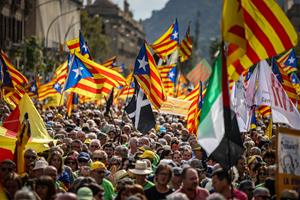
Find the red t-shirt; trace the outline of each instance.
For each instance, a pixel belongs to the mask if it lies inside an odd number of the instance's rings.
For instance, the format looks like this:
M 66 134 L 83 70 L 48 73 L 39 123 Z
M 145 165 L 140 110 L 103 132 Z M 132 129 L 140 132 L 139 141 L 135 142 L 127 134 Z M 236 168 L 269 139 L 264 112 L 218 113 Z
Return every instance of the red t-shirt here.
M 180 188 L 176 191 L 174 192 L 179 192 L 183 193 L 187 195 L 189 199 L 190 200 L 204 200 L 209 196 L 209 192 L 207 190 L 200 187 L 197 187 L 195 193 L 193 194 L 196 194 L 191 197 L 190 195 L 189 197 L 188 194 L 182 187 Z

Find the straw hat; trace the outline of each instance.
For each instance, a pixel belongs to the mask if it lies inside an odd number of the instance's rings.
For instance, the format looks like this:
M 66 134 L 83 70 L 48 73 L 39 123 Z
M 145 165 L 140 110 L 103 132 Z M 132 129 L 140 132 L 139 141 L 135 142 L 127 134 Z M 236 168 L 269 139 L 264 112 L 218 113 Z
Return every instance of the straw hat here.
M 153 171 L 151 170 L 147 167 L 147 162 L 145 161 L 140 161 L 138 160 L 135 165 L 135 168 L 133 169 L 129 169 L 130 172 L 137 175 L 147 175 L 151 173 Z

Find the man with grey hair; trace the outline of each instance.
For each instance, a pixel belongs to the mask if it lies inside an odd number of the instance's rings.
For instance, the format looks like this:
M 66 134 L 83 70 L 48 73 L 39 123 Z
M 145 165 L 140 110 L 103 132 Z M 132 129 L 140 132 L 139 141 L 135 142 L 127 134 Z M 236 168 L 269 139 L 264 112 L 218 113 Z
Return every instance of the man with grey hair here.
M 253 199 L 256 200 L 263 200 L 270 199 L 271 195 L 270 197 L 270 193 L 268 189 L 264 187 L 259 187 L 255 189 L 253 193 Z
M 14 199 L 17 200 L 35 200 L 37 199 L 32 191 L 27 188 L 28 187 L 23 187 L 22 189 L 17 191 L 15 194 Z
M 100 140 L 98 139 L 92 139 L 90 145 L 89 144 L 89 149 L 91 152 L 92 154 L 95 150 L 99 150 L 101 147 Z
M 189 200 L 189 199 L 186 194 L 179 192 L 175 193 L 173 193 L 169 195 L 168 195 L 166 199 L 169 200 Z

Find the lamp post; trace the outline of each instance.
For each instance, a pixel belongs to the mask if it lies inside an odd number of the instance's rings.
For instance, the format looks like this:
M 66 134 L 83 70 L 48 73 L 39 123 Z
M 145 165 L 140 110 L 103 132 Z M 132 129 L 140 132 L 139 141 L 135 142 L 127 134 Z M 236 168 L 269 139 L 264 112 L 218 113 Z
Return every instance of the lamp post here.
M 61 17 L 76 11 L 80 10 L 80 8 L 76 8 L 76 9 L 71 10 L 63 13 L 59 15 L 53 19 L 48 27 L 45 40 L 45 48 L 48 48 L 48 38 L 50 30 L 53 24 Z
M 75 22 L 69 26 L 67 32 L 66 32 L 64 37 L 64 41 L 66 41 L 67 38 L 69 33 L 74 26 L 75 28 L 75 25 L 80 24 L 80 21 L 76 21 L 78 22 Z

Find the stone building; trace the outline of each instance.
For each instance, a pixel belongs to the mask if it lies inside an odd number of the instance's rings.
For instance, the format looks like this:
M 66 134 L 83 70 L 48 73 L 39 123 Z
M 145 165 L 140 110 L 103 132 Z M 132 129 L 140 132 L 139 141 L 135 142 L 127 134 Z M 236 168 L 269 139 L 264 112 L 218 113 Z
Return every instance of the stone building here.
M 90 16 L 94 16 L 96 15 L 100 16 L 103 22 L 103 27 L 104 34 L 111 38 L 111 56 L 117 55 L 118 64 L 124 64 L 127 68 L 131 69 L 145 37 L 145 34 L 142 25 L 137 21 L 133 19 L 133 15 L 129 8 L 129 3 L 125 0 L 124 1 L 124 6 L 123 10 L 121 9 L 115 4 L 109 0 L 96 0 L 93 4 L 89 4 L 86 8 Z

